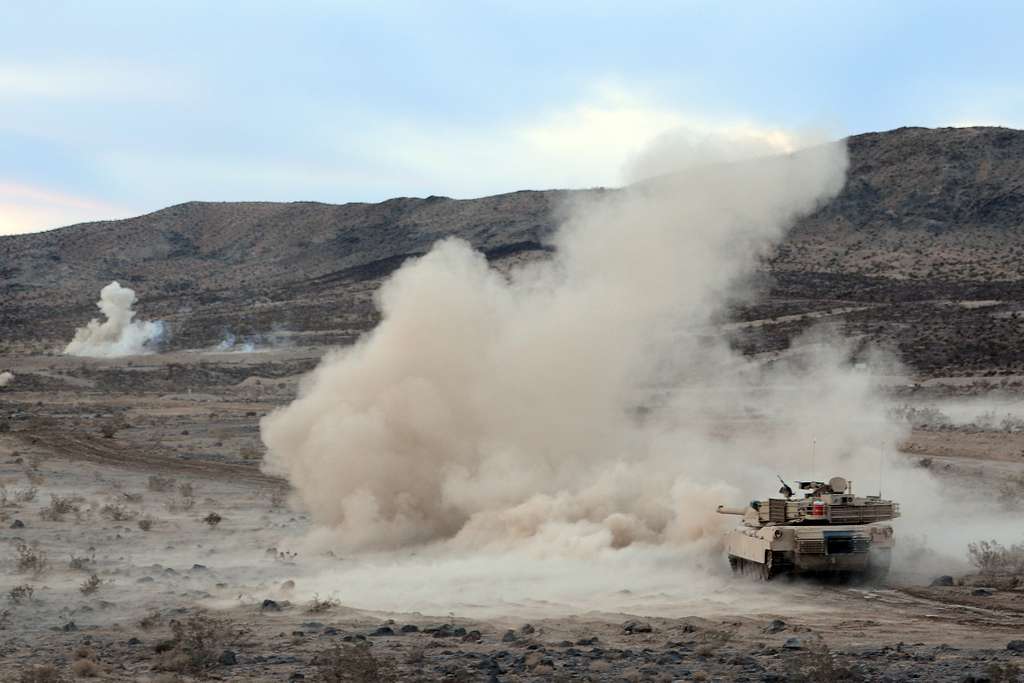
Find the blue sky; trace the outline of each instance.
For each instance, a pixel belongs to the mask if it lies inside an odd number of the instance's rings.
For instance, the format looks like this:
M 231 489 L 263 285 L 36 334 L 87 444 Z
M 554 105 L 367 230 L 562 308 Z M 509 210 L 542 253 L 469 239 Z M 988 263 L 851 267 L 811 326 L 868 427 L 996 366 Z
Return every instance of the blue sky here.
M 1018 46 L 1024 15 L 1022 3 L 876 2 L 374 2 L 250 2 L 0 0 L 0 234 L 43 229 L 80 221 L 135 215 L 187 200 L 377 201 L 394 196 L 477 196 L 520 189 L 618 184 L 628 162 L 656 136 L 681 128 L 699 136 L 731 131 L 771 137 L 809 128 L 835 136 L 907 125 L 1024 125 L 1024 59 Z

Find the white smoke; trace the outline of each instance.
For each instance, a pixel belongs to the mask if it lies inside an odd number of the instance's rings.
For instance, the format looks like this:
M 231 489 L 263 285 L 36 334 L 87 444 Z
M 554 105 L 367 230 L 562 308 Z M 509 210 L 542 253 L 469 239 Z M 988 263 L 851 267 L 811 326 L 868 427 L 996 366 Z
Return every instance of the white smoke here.
M 864 374 L 845 369 L 845 358 L 828 347 L 810 348 L 801 366 L 770 374 L 730 351 L 725 340 L 703 334 L 717 310 L 794 220 L 834 196 L 843 185 L 847 160 L 843 144 L 825 144 L 793 154 L 690 169 L 621 191 L 579 208 L 555 236 L 556 258 L 501 275 L 463 241 L 447 240 L 397 272 L 377 293 L 383 322 L 355 346 L 331 353 L 307 381 L 296 401 L 263 421 L 268 470 L 286 473 L 316 522 L 329 528 L 340 543 L 355 547 L 389 547 L 445 539 L 477 545 L 528 542 L 577 550 L 698 539 L 721 523 L 710 513 L 718 502 L 734 501 L 750 485 L 774 481 L 773 471 L 802 463 L 816 431 L 822 462 L 848 456 L 847 475 L 861 452 L 897 435 L 872 401 L 873 387 Z M 657 382 L 670 396 L 658 406 L 640 410 L 645 389 Z M 754 430 L 744 417 L 746 408 L 772 411 L 771 422 Z
M 131 310 L 137 300 L 135 292 L 115 281 L 102 288 L 98 305 L 106 320 L 93 319 L 85 326 L 77 329 L 73 339 L 64 350 L 66 355 L 97 357 L 112 357 L 150 353 L 154 352 L 165 333 L 165 327 L 162 321 L 134 321 L 135 311 Z
M 14 381 L 15 377 L 13 373 L 9 371 L 0 372 L 0 387 L 5 387 Z
M 229 352 L 250 353 L 255 352 L 257 348 L 255 339 L 248 337 L 240 341 L 237 336 L 229 330 L 226 330 L 223 337 L 214 349 L 220 352 Z

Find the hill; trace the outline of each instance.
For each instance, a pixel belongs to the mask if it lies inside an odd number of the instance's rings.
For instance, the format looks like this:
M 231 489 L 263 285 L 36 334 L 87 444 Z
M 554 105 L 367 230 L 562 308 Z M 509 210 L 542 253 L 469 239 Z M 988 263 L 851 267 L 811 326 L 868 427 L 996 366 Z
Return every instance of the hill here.
M 467 201 L 440 197 L 392 199 L 378 204 L 266 203 L 186 203 L 127 220 L 83 224 L 35 234 L 0 237 L 0 329 L 8 349 L 61 344 L 90 316 L 99 288 L 114 278 L 138 291 L 144 316 L 168 320 L 177 349 L 213 344 L 229 329 L 237 335 L 283 329 L 307 333 L 313 340 L 336 343 L 350 340 L 375 322 L 371 296 L 380 279 L 411 255 L 422 254 L 441 236 L 465 237 L 497 264 L 543 254 L 545 240 L 558 225 L 568 204 L 576 195 L 615 190 L 553 191 L 512 193 Z M 812 322 L 831 317 L 849 334 L 898 347 L 920 372 L 1024 371 L 1015 354 L 1024 336 L 1020 311 L 1024 288 L 1024 132 L 999 128 L 900 129 L 851 137 L 848 141 L 851 163 L 847 184 L 836 199 L 798 224 L 766 265 L 765 291 L 758 303 L 733 310 L 734 322 L 771 319 L 771 324 L 737 328 L 736 343 L 752 351 L 777 349 Z M 854 309 L 831 316 L 833 309 Z

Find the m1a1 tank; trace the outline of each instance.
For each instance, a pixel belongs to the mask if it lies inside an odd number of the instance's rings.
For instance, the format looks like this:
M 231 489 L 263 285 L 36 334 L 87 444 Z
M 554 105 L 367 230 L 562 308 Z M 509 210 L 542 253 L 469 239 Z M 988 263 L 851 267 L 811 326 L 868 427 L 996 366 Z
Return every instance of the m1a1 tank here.
M 843 578 L 884 579 L 888 572 L 891 552 L 894 542 L 892 526 L 887 522 L 899 516 L 898 504 L 877 496 L 855 496 L 852 492 L 852 484 L 842 477 L 834 477 L 827 482 L 807 481 L 797 483 L 804 497 L 795 496 L 791 488 L 783 481 L 780 497 L 753 501 L 745 508 L 718 507 L 718 513 L 743 516 L 743 524 L 727 534 L 726 545 L 729 561 L 734 572 L 755 574 L 766 581 L 782 574 L 833 574 Z

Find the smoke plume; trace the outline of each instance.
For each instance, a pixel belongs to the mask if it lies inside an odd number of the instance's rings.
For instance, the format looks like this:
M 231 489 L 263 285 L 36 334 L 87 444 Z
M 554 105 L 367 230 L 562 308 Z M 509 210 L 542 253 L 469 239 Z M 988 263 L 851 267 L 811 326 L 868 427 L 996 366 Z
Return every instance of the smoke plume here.
M 15 376 L 12 372 L 8 371 L 0 372 L 0 387 L 4 387 L 10 384 L 14 380 Z
M 774 480 L 776 469 L 804 476 L 811 442 L 817 440 L 818 465 L 845 459 L 842 473 L 857 479 L 856 464 L 898 435 L 877 404 L 869 376 L 849 368 L 842 350 L 810 339 L 799 358 L 770 372 L 731 351 L 726 339 L 710 331 L 713 318 L 795 220 L 834 196 L 843 186 L 847 161 L 844 145 L 833 142 L 790 154 L 690 167 L 578 206 L 554 238 L 556 256 L 502 276 L 466 243 L 450 238 L 398 271 L 377 293 L 382 323 L 352 347 L 332 352 L 306 381 L 296 401 L 262 421 L 267 470 L 288 475 L 302 503 L 339 544 L 359 548 L 386 548 L 446 539 L 473 546 L 530 543 L 576 550 L 701 539 L 721 524 L 710 511 Z
M 106 320 L 93 319 L 85 326 L 77 329 L 73 339 L 64 350 L 66 355 L 97 357 L 112 357 L 141 354 L 154 352 L 165 331 L 163 321 L 134 321 L 135 311 L 131 310 L 137 300 L 135 292 L 115 281 L 102 288 L 98 305 Z

